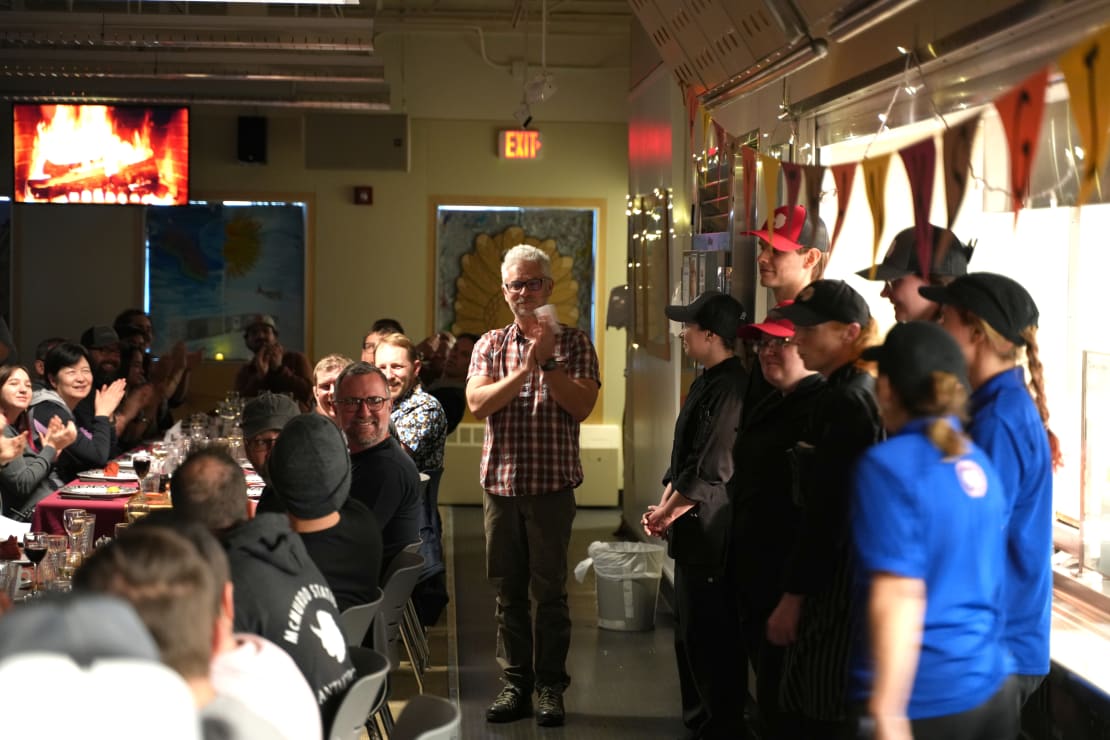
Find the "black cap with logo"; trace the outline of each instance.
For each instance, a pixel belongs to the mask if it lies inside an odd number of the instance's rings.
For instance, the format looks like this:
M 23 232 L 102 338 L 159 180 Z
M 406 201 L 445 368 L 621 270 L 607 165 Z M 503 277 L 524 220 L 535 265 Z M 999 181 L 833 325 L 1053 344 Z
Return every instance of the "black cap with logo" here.
M 861 295 L 844 281 L 824 279 L 813 282 L 804 288 L 790 305 L 782 305 L 776 309 L 780 316 L 790 320 L 797 326 L 812 326 L 830 321 L 845 323 L 857 323 L 864 327 L 870 320 L 871 316 L 868 305 Z

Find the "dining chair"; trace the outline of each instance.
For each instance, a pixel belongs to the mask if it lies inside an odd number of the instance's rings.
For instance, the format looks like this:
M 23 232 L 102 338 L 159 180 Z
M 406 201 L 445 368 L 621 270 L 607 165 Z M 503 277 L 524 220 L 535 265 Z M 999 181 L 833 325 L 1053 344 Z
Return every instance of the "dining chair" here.
M 401 551 L 393 560 L 384 584 L 382 601 L 378 614 L 372 625 L 372 647 L 397 662 L 400 654 L 398 643 L 402 644 L 417 681 L 418 691 L 423 692 L 422 674 L 412 648 L 401 628 L 404 618 L 406 607 L 424 564 L 424 559 L 420 554 Z
M 380 587 L 377 592 L 377 598 L 369 603 L 349 607 L 340 614 L 340 623 L 348 646 L 361 646 L 381 606 L 384 598 L 384 593 Z
M 359 740 L 363 729 L 368 727 L 376 714 L 386 702 L 388 694 L 386 683 L 391 665 L 387 657 L 373 650 L 359 647 L 350 649 L 352 661 L 356 670 L 356 680 L 348 689 L 339 707 L 328 734 L 328 740 Z
M 455 703 L 437 696 L 420 694 L 409 699 L 402 711 L 390 736 L 390 740 L 459 740 L 461 727 L 461 713 Z

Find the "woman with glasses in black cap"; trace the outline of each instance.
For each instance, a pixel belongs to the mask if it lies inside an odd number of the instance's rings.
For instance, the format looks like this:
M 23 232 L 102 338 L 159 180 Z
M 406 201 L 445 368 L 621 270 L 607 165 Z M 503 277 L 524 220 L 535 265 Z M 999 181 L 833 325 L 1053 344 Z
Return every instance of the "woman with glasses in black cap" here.
M 803 433 L 825 384 L 821 375 L 806 368 L 793 341 L 795 331 L 793 323 L 779 314 L 779 309 L 792 303 L 787 301 L 773 308 L 763 322 L 742 327 L 738 336 L 751 342 L 758 356 L 760 370 L 773 391 L 746 408 L 733 451 L 736 471 L 729 484 L 734 513 L 730 550 L 736 589 L 739 598 L 744 645 L 756 673 L 756 700 L 758 707 L 759 735 L 764 740 L 796 737 L 783 724 L 778 707 L 783 647 L 768 640 L 768 618 L 783 598 L 783 567 L 794 546 L 799 530 L 800 509 L 796 503 L 790 455 Z
M 706 369 L 693 383 L 676 421 L 670 464 L 662 479 L 664 490 L 658 506 L 649 506 L 640 523 L 648 535 L 668 538 L 668 550 L 675 563 L 675 644 L 684 721 L 691 738 L 731 740 L 748 737 L 741 698 L 747 694 L 746 660 L 737 628 L 739 621 L 734 593 L 725 575 L 732 522 L 732 508 L 726 486 L 733 473 L 733 450 L 747 375 L 734 351 L 737 331 L 746 317 L 743 306 L 730 295 L 708 290 L 687 306 L 667 306 L 666 317 L 683 325 L 681 336 L 685 353 Z
M 1007 576 L 1005 586 L 1005 642 L 1013 657 L 1019 708 L 1036 689 L 1049 671 L 1049 636 L 1051 619 L 1053 527 L 1052 472 L 1062 461 L 1058 441 L 1048 426 L 1048 410 L 1037 336 L 1038 308 L 1029 293 L 1015 280 L 993 273 L 971 273 L 942 288 L 922 287 L 922 296 L 942 304 L 942 325 L 955 338 L 967 361 L 972 393 L 969 431 L 973 440 L 987 452 L 1000 474 L 1007 497 L 1008 533 L 1006 544 Z M 1028 366 L 1029 382 L 1019 362 L 1023 353 Z
M 877 398 L 889 439 L 865 451 L 856 465 L 853 488 L 852 523 L 858 569 L 856 591 L 865 627 L 853 654 L 850 701 L 863 710 L 858 736 L 897 740 L 991 740 L 1017 737 L 1017 718 L 1001 635 L 1006 496 L 1002 482 L 986 454 L 966 438 L 959 423 L 967 402 L 966 364 L 960 348 L 941 326 L 926 322 L 909 322 L 892 328 L 883 345 L 865 351 L 863 358 L 878 362 Z

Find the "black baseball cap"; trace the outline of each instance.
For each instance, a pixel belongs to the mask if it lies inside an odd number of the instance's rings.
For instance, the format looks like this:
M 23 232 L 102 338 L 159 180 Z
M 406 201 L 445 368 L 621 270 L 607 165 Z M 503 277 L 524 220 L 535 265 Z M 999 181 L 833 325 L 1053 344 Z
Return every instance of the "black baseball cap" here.
M 864 327 L 870 320 L 871 316 L 868 305 L 862 296 L 844 281 L 823 279 L 814 282 L 804 288 L 790 305 L 782 305 L 776 308 L 778 315 L 791 321 L 797 326 L 812 326 L 830 321 L 837 321 L 843 323 L 857 323 Z
M 996 273 L 980 272 L 965 275 L 944 286 L 921 286 L 918 290 L 919 294 L 932 301 L 965 309 L 980 317 L 998 333 L 1019 347 L 1027 343 L 1021 333 L 1025 328 L 1038 325 L 1039 311 L 1032 297 L 1021 284 L 1008 277 Z
M 916 229 L 912 227 L 899 232 L 894 239 L 881 263 L 877 265 L 874 278 L 871 277 L 871 267 L 865 268 L 856 272 L 860 277 L 881 281 L 896 280 L 911 274 L 925 277 L 920 265 L 916 247 L 917 239 Z M 950 276 L 961 276 L 967 273 L 968 264 L 974 248 L 964 245 L 950 230 L 931 224 L 933 261 L 929 275 Z M 948 245 L 939 261 L 941 246 Z
M 887 335 L 883 344 L 865 349 L 861 356 L 863 360 L 877 362 L 879 374 L 888 376 L 892 385 L 905 402 L 912 404 L 927 387 L 932 372 L 945 372 L 956 376 L 965 387 L 969 387 L 966 360 L 956 340 L 942 327 L 934 322 L 912 321 L 895 325 Z
M 733 297 L 716 290 L 707 290 L 700 295 L 689 305 L 670 305 L 665 308 L 665 315 L 671 320 L 678 322 L 692 322 L 714 333 L 729 342 L 734 340 L 741 325 L 747 321 L 747 314 L 742 304 Z

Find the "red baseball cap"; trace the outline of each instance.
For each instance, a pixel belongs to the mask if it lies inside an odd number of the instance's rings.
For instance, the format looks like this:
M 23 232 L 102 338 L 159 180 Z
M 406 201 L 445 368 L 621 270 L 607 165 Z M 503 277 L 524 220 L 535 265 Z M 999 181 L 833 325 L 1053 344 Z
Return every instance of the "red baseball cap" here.
M 827 252 L 829 248 L 828 232 L 824 223 L 816 214 L 810 214 L 804 206 L 782 206 L 776 209 L 773 216 L 773 233 L 767 228 L 770 224 L 765 222 L 762 229 L 755 231 L 745 231 L 740 235 L 754 235 L 781 251 L 795 251 L 801 249 L 815 248 L 822 252 Z
M 794 300 L 787 300 L 778 304 L 769 311 L 764 321 L 759 323 L 745 325 L 739 328 L 736 337 L 749 340 L 759 340 L 761 333 L 777 337 L 793 337 L 795 333 L 793 322 L 779 314 L 778 309 L 792 304 Z

